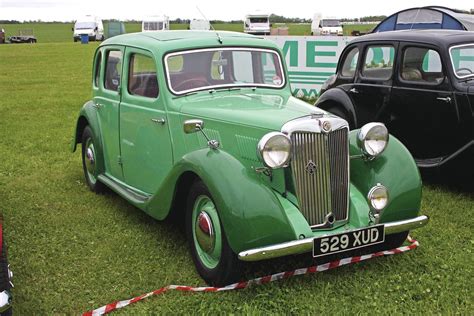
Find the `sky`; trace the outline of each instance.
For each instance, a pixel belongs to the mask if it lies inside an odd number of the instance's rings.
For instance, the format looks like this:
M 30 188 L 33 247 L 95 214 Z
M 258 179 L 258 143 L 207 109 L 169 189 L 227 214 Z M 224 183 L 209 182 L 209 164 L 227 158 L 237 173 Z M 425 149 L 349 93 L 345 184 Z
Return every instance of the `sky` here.
M 384 0 L 380 1 L 366 0 L 339 1 L 277 0 L 248 0 L 220 1 L 200 0 L 196 1 L 188 0 L 164 1 L 129 0 L 0 0 L 0 20 L 16 20 L 25 21 L 32 20 L 53 21 L 72 21 L 83 15 L 89 14 L 98 16 L 103 19 L 136 20 L 141 20 L 145 17 L 166 14 L 172 19 L 178 18 L 189 19 L 202 17 L 196 7 L 200 9 L 209 20 L 241 20 L 247 14 L 258 10 L 262 12 L 272 13 L 289 17 L 312 18 L 315 12 L 321 13 L 323 17 L 350 18 L 373 15 L 389 15 L 403 9 L 416 6 L 437 5 L 467 10 L 474 9 L 474 2 L 466 0 L 452 0 L 448 1 L 430 0 Z

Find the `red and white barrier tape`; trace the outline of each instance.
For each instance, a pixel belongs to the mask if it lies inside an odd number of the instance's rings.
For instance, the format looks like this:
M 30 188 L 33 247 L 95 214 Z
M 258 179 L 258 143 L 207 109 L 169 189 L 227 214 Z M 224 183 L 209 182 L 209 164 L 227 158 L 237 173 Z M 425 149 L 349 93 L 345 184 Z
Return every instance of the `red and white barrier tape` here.
M 309 274 L 329 270 L 346 265 L 363 261 L 373 258 L 383 256 L 387 256 L 396 254 L 406 252 L 415 248 L 420 244 L 415 240 L 408 236 L 407 240 L 411 245 L 403 246 L 390 250 L 378 252 L 361 256 L 350 257 L 315 266 L 278 273 L 246 281 L 236 283 L 222 287 L 194 287 L 178 285 L 169 285 L 148 293 L 126 300 L 118 301 L 90 311 L 83 313 L 83 316 L 93 316 L 105 314 L 127 306 L 145 299 L 152 296 L 162 294 L 170 290 L 174 290 L 188 292 L 216 292 L 247 288 L 251 285 L 259 285 L 283 279 L 287 279 L 293 276 Z

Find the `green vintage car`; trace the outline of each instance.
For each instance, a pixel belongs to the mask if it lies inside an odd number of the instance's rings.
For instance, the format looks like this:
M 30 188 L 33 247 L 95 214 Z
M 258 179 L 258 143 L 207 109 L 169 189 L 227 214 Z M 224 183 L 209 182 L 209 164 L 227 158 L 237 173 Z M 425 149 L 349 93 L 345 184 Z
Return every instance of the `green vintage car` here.
M 367 250 L 377 244 L 381 248 L 391 248 L 403 244 L 409 230 L 424 226 L 429 218 L 420 214 L 421 184 L 416 164 L 407 150 L 396 138 L 390 137 L 384 124 L 370 122 L 359 130 L 349 131 L 347 121 L 292 97 L 285 62 L 278 47 L 265 39 L 240 33 L 200 31 L 162 31 L 117 36 L 102 43 L 95 53 L 91 82 L 93 98 L 82 107 L 77 122 L 73 143 L 73 152 L 78 143 L 82 143 L 82 161 L 86 181 L 91 190 L 98 193 L 108 187 L 154 218 L 161 220 L 171 215 L 185 223 L 191 253 L 198 272 L 209 285 L 224 285 L 239 279 L 239 272 L 243 261 L 255 261 L 296 254 L 311 253 L 318 261 L 333 255 Z

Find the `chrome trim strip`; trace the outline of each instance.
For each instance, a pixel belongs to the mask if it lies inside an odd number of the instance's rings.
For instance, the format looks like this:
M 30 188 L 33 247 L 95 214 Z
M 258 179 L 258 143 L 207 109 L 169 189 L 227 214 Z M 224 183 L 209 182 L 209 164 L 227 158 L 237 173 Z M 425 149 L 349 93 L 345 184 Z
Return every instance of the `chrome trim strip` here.
M 314 237 L 304 238 L 306 239 L 292 241 L 274 245 L 242 251 L 238 255 L 239 259 L 243 261 L 257 261 L 290 255 L 300 254 L 313 251 L 313 241 Z M 387 223 L 383 223 L 385 230 L 385 235 L 388 235 L 416 229 L 424 226 L 428 223 L 429 217 L 425 215 L 422 215 L 411 219 Z M 333 234 L 327 234 L 328 237 Z
M 185 50 L 167 54 L 164 58 L 164 61 L 166 77 L 169 90 L 175 95 L 179 96 L 184 95 L 191 92 L 211 90 L 215 88 L 249 87 L 265 87 L 270 88 L 279 89 L 283 88 L 286 84 L 286 75 L 285 69 L 282 62 L 280 54 L 276 51 L 271 49 L 267 49 L 250 47 L 218 47 L 214 48 L 200 49 Z M 191 89 L 180 91 L 178 92 L 174 90 L 171 81 L 170 73 L 168 63 L 168 58 L 175 56 L 194 53 L 213 51 L 230 51 L 228 50 L 239 51 L 255 51 L 266 52 L 274 54 L 278 57 L 278 61 L 280 68 L 282 76 L 282 82 L 280 85 L 260 84 L 256 83 L 236 84 L 213 85 Z

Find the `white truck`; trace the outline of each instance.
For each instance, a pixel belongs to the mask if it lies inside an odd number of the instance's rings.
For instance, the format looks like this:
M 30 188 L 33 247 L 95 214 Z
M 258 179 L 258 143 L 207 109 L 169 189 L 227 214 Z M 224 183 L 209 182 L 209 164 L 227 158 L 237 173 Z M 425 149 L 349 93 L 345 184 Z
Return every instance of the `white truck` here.
M 210 30 L 211 28 L 210 22 L 206 20 L 202 19 L 194 19 L 192 20 L 191 20 L 189 28 L 191 30 Z
M 143 20 L 142 23 L 142 32 L 170 30 L 169 17 L 165 15 L 162 16 L 155 16 L 149 17 Z
M 256 12 L 258 13 L 250 14 L 246 15 L 244 23 L 244 32 L 249 34 L 260 35 L 270 35 L 271 31 L 270 15 L 262 13 Z
M 341 23 L 339 19 L 331 18 L 327 18 L 323 19 L 321 14 L 314 14 L 313 20 L 311 26 L 311 35 L 336 36 L 343 36 L 343 28 Z
M 95 16 L 90 15 L 86 15 L 77 19 L 72 30 L 73 30 L 73 36 L 74 42 L 80 41 L 82 35 L 88 35 L 90 41 L 101 41 L 105 39 L 104 34 L 104 28 L 103 23 L 101 19 Z

